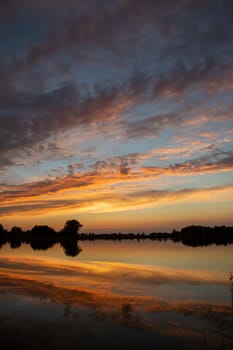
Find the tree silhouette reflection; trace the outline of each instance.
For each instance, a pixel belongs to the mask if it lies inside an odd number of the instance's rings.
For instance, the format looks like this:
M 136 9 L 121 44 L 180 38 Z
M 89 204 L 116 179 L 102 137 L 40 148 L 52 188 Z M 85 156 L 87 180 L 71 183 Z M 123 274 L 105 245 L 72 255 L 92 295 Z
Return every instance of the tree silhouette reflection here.
M 46 239 L 34 239 L 30 241 L 30 245 L 33 250 L 48 250 L 48 249 L 53 247 L 54 246 L 56 242 L 52 240 Z
M 82 250 L 78 244 L 76 239 L 68 239 L 66 240 L 62 240 L 60 243 L 62 247 L 65 254 L 65 255 L 73 257 L 77 256 Z
M 20 248 L 22 243 L 21 242 L 20 240 L 13 240 L 10 242 L 10 246 L 12 249 L 19 248 Z
M 0 237 L 0 248 L 1 250 L 2 246 L 6 244 L 7 243 L 7 239 L 3 238 L 5 237 Z

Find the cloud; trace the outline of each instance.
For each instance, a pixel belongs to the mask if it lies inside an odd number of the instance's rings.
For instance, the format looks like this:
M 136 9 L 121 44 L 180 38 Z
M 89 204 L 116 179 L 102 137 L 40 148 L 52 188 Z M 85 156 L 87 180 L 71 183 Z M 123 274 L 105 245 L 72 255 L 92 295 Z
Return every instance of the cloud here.
M 161 2 L 148 0 L 142 5 L 139 0 L 126 2 L 118 1 L 113 5 L 105 1 L 98 1 L 98 7 L 95 1 L 88 1 L 84 5 L 69 1 L 65 4 L 65 16 L 60 6 L 49 5 L 44 2 L 32 2 L 29 8 L 33 14 L 40 9 L 39 14 L 48 22 L 52 12 L 56 14 L 56 23 L 49 27 L 47 34 L 42 36 L 41 40 L 37 40 L 35 44 L 29 47 L 26 55 L 17 59 L 15 63 L 10 67 L 10 71 L 16 73 L 21 70 L 28 70 L 34 65 L 44 59 L 52 57 L 54 59 L 59 57 L 59 52 L 63 50 L 63 54 L 75 55 L 76 60 L 81 58 L 83 53 L 87 52 L 85 60 L 89 61 L 92 53 L 101 52 L 102 59 L 104 59 L 103 50 L 112 54 L 112 61 L 118 57 L 118 61 L 134 63 L 138 68 L 147 57 L 141 53 L 150 51 L 152 53 L 147 62 L 157 73 L 158 81 L 155 85 L 155 92 L 183 91 L 193 83 L 199 83 L 210 78 L 221 79 L 222 72 L 231 61 L 232 50 L 230 45 L 232 34 L 231 18 L 232 6 L 228 0 L 223 1 L 220 6 L 219 1 L 191 1 L 179 0 L 171 2 L 165 0 L 162 6 Z M 11 5 L 2 6 L 3 11 L 9 9 L 26 7 L 26 1 L 19 7 L 16 2 L 11 2 Z M 212 80 L 211 86 L 217 85 Z M 159 71 L 158 66 L 162 67 L 162 72 Z M 138 61 L 134 59 L 138 56 Z
M 84 212 L 101 213 L 114 212 L 154 206 L 166 203 L 174 204 L 187 201 L 191 202 L 207 200 L 211 197 L 211 201 L 217 200 L 230 199 L 233 189 L 232 184 L 212 187 L 186 188 L 180 190 L 162 189 L 155 190 L 151 189 L 144 189 L 140 182 L 146 178 L 132 175 L 130 178 L 121 176 L 110 177 L 106 179 L 100 175 L 96 180 L 93 176 L 92 182 L 81 180 L 65 178 L 59 183 L 55 182 L 47 183 L 47 185 L 43 182 L 35 184 L 31 188 L 27 185 L 15 191 L 6 191 L 0 194 L 2 217 L 7 216 L 21 214 L 25 213 L 33 215 L 40 215 L 50 213 L 63 213 L 68 210 L 72 209 L 79 213 Z M 114 185 L 120 184 L 122 190 L 111 188 Z M 135 181 L 135 186 L 131 189 L 132 185 L 131 181 Z M 70 190 L 74 191 L 73 195 L 69 194 Z M 66 199 L 62 199 L 65 195 Z
M 119 48 L 117 44 L 117 39 L 122 39 L 123 35 L 130 37 L 134 35 L 136 30 L 139 40 L 145 35 L 149 33 L 151 40 L 152 34 L 156 37 L 157 32 L 166 38 L 168 42 L 170 50 L 175 51 L 178 47 L 181 52 L 181 56 L 188 53 L 191 57 L 194 53 L 199 56 L 198 49 L 203 48 L 202 53 L 209 57 L 211 53 L 217 55 L 216 49 L 218 44 L 219 50 L 229 44 L 232 32 L 231 23 L 232 5 L 229 0 L 224 0 L 221 4 L 216 0 L 212 1 L 178 0 L 172 2 L 168 1 L 164 1 L 162 5 L 160 1 L 145 0 L 143 6 L 139 0 L 131 0 L 126 2 L 118 1 L 113 5 L 105 1 L 98 1 L 98 7 L 95 1 L 87 1 L 85 5 L 71 1 L 66 1 L 66 15 L 65 17 L 59 6 L 55 7 L 53 0 L 49 6 L 45 1 L 38 3 L 33 1 L 30 7 L 36 10 L 40 9 L 45 16 L 46 12 L 54 11 L 59 19 L 59 26 L 56 30 L 48 32 L 48 38 L 33 47 L 29 52 L 26 59 L 27 63 L 40 59 L 57 51 L 63 47 L 68 47 L 72 45 L 76 47 L 86 42 L 112 50 L 116 53 Z M 4 2 L 2 6 L 3 13 L 22 7 L 24 9 L 25 1 L 19 7 L 15 1 L 11 1 L 7 6 Z M 193 47 L 188 50 L 184 45 L 191 42 Z M 137 43 L 131 39 L 127 41 L 127 45 Z M 151 46 L 157 46 L 152 41 Z M 64 1 L 60 1 L 64 5 Z M 167 39 L 171 36 L 171 40 Z
M 163 188 L 153 191 L 156 179 L 165 175 L 169 177 L 218 173 L 232 170 L 232 151 L 203 150 L 195 155 L 190 150 L 185 154 L 177 150 L 169 151 L 177 160 L 167 160 L 168 150 L 159 154 L 154 151 L 155 145 L 170 147 L 171 134 L 176 134 L 179 140 L 186 135 L 189 139 L 193 131 L 197 140 L 208 138 L 228 149 L 222 138 L 221 130 L 231 129 L 232 111 L 233 46 L 232 2 L 228 0 L 176 0 L 172 1 L 140 0 L 114 1 L 96 0 L 20 1 L 8 0 L 0 3 L 0 40 L 0 169 L 2 178 L 0 195 L 2 214 L 11 216 L 13 212 L 45 213 L 47 209 L 57 211 L 67 208 L 98 210 L 111 210 L 111 206 L 117 209 L 135 206 L 171 198 L 186 198 L 187 193 L 203 193 L 204 189 L 196 182 L 196 188 L 180 191 Z M 80 156 L 85 141 L 94 151 L 95 158 Z M 122 155 L 122 149 L 129 148 L 134 153 Z M 154 182 L 152 191 L 147 191 L 149 184 Z M 32 174 L 41 165 L 38 174 Z M 213 191 L 218 192 L 218 188 L 212 186 Z M 30 177 L 37 180 L 24 180 Z M 19 185 L 6 185 L 11 182 Z M 228 142 L 232 136 L 228 134 Z
M 72 84 L 66 84 L 60 88 L 48 93 L 42 93 L 41 95 L 15 92 L 11 93 L 5 92 L 0 101 L 1 108 L 0 117 L 0 136 L 2 141 L 0 146 L 1 160 L 1 167 L 7 167 L 18 163 L 16 159 L 20 152 L 25 152 L 36 153 L 39 147 L 45 147 L 43 144 L 47 143 L 57 149 L 59 144 L 59 135 L 64 132 L 76 128 L 84 133 L 88 131 L 87 127 L 96 128 L 100 134 L 109 129 L 113 132 L 122 128 L 121 135 L 132 138 L 138 138 L 157 135 L 167 128 L 189 125 L 190 119 L 186 110 L 176 111 L 134 121 L 129 121 L 122 119 L 122 114 L 130 110 L 133 105 L 142 103 L 152 96 L 150 88 L 146 87 L 145 76 L 135 76 L 125 84 L 112 86 L 108 85 L 101 88 L 97 85 L 93 92 L 84 91 Z M 215 121 L 225 119 L 231 119 L 231 114 L 226 111 L 215 115 L 207 116 L 203 121 Z M 126 129 L 126 135 L 124 129 Z
M 13 213 L 28 212 L 39 212 L 56 211 L 71 208 L 75 208 L 79 210 L 98 207 L 99 203 L 106 203 L 107 207 L 102 210 L 108 210 L 108 204 L 113 208 L 128 208 L 168 200 L 182 200 L 203 194 L 208 197 L 208 192 L 218 193 L 228 188 L 231 189 L 231 184 L 224 184 L 220 186 L 189 188 L 180 190 L 162 189 L 141 191 L 141 187 L 145 188 L 144 183 L 149 180 L 153 180 L 164 175 L 169 176 L 185 176 L 224 172 L 233 170 L 233 156 L 232 151 L 223 151 L 212 145 L 203 150 L 205 154 L 199 157 L 162 167 L 160 166 L 147 166 L 143 165 L 144 161 L 151 161 L 155 155 L 155 151 L 147 153 L 135 153 L 111 157 L 101 161 L 98 161 L 91 165 L 88 170 L 77 171 L 77 166 L 80 167 L 80 163 L 74 164 L 69 166 L 67 175 L 62 174 L 58 176 L 39 181 L 35 181 L 17 185 L 9 185 L 2 183 L 0 197 L 2 215 L 9 215 Z M 122 186 L 119 192 L 118 185 Z M 74 196 L 70 193 L 74 190 Z M 134 184 L 132 190 L 129 188 Z M 75 194 L 78 190 L 78 196 Z
M 53 211 L 57 211 L 70 208 L 78 208 L 83 206 L 83 201 L 68 199 L 60 200 L 62 199 L 50 200 L 39 200 L 41 199 L 33 200 L 33 198 L 30 202 L 25 200 L 21 200 L 20 202 L 13 204 L 13 202 L 10 206 L 9 203 L 4 204 L 1 208 L 1 214 L 4 215 L 10 215 L 14 213 L 25 213 L 36 212 L 45 213 L 49 210 Z
M 211 148 L 212 152 L 211 153 L 192 160 L 188 160 L 182 163 L 178 163 L 167 167 L 155 167 L 151 166 L 142 168 L 142 171 L 148 174 L 160 175 L 164 174 L 173 175 L 171 174 L 183 175 L 187 175 L 207 173 L 225 171 L 233 171 L 233 151 L 224 152 L 215 148 Z
M 153 136 L 157 135 L 167 127 L 174 127 L 181 123 L 184 118 L 181 114 L 179 115 L 175 113 L 167 113 L 167 114 L 150 117 L 143 120 L 142 118 L 141 120 L 134 122 L 129 122 L 127 126 L 127 133 L 129 137 L 134 137 Z
M 221 5 L 217 2 L 188 1 L 160 2 L 147 0 L 143 5 L 138 1 L 117 2 L 113 7 L 102 1 L 99 7 L 93 2 L 88 2 L 87 6 L 81 7 L 80 12 L 68 10 L 66 15 L 59 12 L 59 5 L 55 10 L 59 18 L 55 25 L 55 29 L 33 45 L 29 47 L 27 54 L 18 58 L 2 59 L 0 65 L 0 110 L 0 136 L 2 141 L 0 149 L 3 158 L 14 158 L 14 153 L 21 149 L 25 150 L 32 149 L 35 144 L 44 142 L 50 137 L 68 130 L 106 123 L 108 131 L 119 123 L 127 128 L 127 137 L 141 137 L 149 135 L 156 135 L 168 127 L 180 125 L 190 118 L 187 110 L 176 110 L 136 121 L 118 120 L 121 115 L 133 106 L 149 101 L 172 96 L 183 96 L 188 92 L 201 88 L 205 91 L 214 93 L 232 89 L 232 72 L 231 27 L 230 16 L 232 7 L 229 1 L 223 1 Z M 93 81 L 85 81 L 86 89 L 80 88 L 78 83 L 64 84 L 57 72 L 57 88 L 47 89 L 50 82 L 46 74 L 43 88 L 31 89 L 32 81 L 38 81 L 49 62 L 43 62 L 44 69 L 39 68 L 31 70 L 41 59 L 50 57 L 63 49 L 72 59 L 73 55 L 72 49 L 78 51 L 77 56 L 81 55 L 78 49 L 83 45 L 91 47 L 94 52 L 99 48 L 110 51 L 112 56 L 117 56 L 131 62 L 130 57 L 139 57 L 133 65 L 122 69 L 123 77 L 115 83 L 100 78 L 93 90 Z M 153 52 L 151 61 L 148 65 L 143 55 L 146 37 Z M 2 9 L 7 12 L 19 7 L 16 2 L 12 1 L 7 5 L 4 1 Z M 43 1 L 41 5 L 43 16 L 50 8 Z M 31 81 L 25 89 L 23 82 L 26 78 Z M 154 38 L 158 35 L 163 37 L 162 44 Z M 90 54 L 90 66 L 96 62 Z M 33 2 L 29 9 L 40 6 Z M 72 10 L 75 2 L 68 2 Z M 134 51 L 140 46 L 140 54 Z M 232 114 L 228 111 L 228 118 L 232 119 Z M 5 167 L 11 165 L 6 162 L 2 162 Z M 139 33 L 138 40 L 132 40 Z M 220 23 L 216 32 L 216 23 Z M 160 57 L 156 56 L 156 52 L 160 52 Z M 21 7 L 27 6 L 25 1 Z M 185 47 L 191 47 L 189 52 Z M 36 73 L 38 79 L 33 79 Z M 189 103 L 195 105 L 193 100 Z
M 96 171 L 101 173 L 102 174 L 107 173 L 105 174 L 112 173 L 117 173 L 121 175 L 129 175 L 131 171 L 131 167 L 133 167 L 137 165 L 140 161 L 140 160 L 143 156 L 143 154 L 139 153 L 130 153 L 132 154 L 116 156 L 109 158 L 105 160 L 99 161 L 92 165 L 92 168 Z
M 66 84 L 59 88 L 48 93 L 35 94 L 12 91 L 4 91 L 0 100 L 0 136 L 2 141 L 0 147 L 0 152 L 2 156 L 1 167 L 6 167 L 12 164 L 5 159 L 10 158 L 13 165 L 18 164 L 13 158 L 15 153 L 19 154 L 20 151 L 33 151 L 34 147 L 36 153 L 36 145 L 42 145 L 46 142 L 53 143 L 57 148 L 56 144 L 61 133 L 76 128 L 86 133 L 85 127 L 97 127 L 99 134 L 105 130 L 111 130 L 114 134 L 114 129 L 126 128 L 126 137 L 135 138 L 157 135 L 167 128 L 183 125 L 188 125 L 190 119 L 188 109 L 166 113 L 134 121 L 120 118 L 124 113 L 128 111 L 134 106 L 153 99 L 153 78 L 145 76 L 139 74 L 133 77 L 128 81 L 124 83 L 116 85 L 104 85 L 100 88 L 97 84 L 94 91 L 85 91 L 71 83 Z M 164 86 L 162 80 L 156 83 L 157 87 L 154 86 L 156 98 L 171 89 L 175 90 L 179 89 L 171 76 Z M 232 117 L 231 113 L 225 111 L 214 115 L 207 116 L 204 122 L 211 121 L 218 121 L 226 118 L 230 120 Z M 124 130 L 120 132 L 124 136 Z M 51 139 L 51 141 L 45 141 Z
M 112 88 L 98 89 L 91 95 L 81 97 L 78 89 L 71 85 L 66 85 L 50 93 L 40 95 L 42 96 L 24 95 L 20 94 L 7 102 L 7 106 L 2 105 L 2 111 L 0 117 L 0 135 L 2 142 L 0 147 L 0 151 L 7 154 L 12 151 L 16 151 L 30 148 L 50 137 L 55 136 L 64 131 L 77 127 L 81 127 L 86 125 L 97 124 L 104 121 L 109 122 L 118 115 L 122 109 L 126 108 L 129 102 L 122 94 L 119 88 Z M 6 107 L 11 104 L 10 110 Z M 6 103 L 7 99 L 1 102 Z

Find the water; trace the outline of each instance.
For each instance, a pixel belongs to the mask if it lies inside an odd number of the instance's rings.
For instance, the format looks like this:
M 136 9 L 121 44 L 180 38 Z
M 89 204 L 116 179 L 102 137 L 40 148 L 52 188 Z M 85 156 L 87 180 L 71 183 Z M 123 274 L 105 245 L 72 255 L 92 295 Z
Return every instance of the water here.
M 81 241 L 75 254 L 66 255 L 74 251 L 58 244 L 47 250 L 34 250 L 28 245 L 23 244 L 13 250 L 9 244 L 4 244 L 0 251 L 0 338 L 1 346 L 16 346 L 33 349 L 63 349 L 71 346 L 80 349 L 91 349 L 95 347 L 106 349 L 150 349 L 154 348 L 193 349 L 232 349 L 233 323 L 232 287 L 229 278 L 233 268 L 233 245 L 221 246 L 191 247 L 169 241 L 102 241 Z

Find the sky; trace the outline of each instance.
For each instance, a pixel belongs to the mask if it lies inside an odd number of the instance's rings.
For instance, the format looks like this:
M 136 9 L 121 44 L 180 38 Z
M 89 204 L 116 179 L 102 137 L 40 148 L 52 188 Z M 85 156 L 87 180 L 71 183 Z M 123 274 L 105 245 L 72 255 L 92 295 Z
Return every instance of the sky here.
M 169 231 L 193 224 L 210 225 L 233 225 L 233 112 L 233 2 L 229 0 L 110 0 L 3 0 L 0 4 L 0 222 L 7 228 L 18 225 L 27 230 L 36 224 L 47 224 L 59 230 L 68 219 L 78 219 L 83 225 L 83 232 L 138 232 Z

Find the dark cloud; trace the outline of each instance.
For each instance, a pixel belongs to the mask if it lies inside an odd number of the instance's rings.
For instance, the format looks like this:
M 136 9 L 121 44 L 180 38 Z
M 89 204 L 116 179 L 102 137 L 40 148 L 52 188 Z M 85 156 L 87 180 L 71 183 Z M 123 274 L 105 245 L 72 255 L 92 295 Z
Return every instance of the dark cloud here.
M 61 200 L 57 199 L 59 200 L 45 200 L 39 201 L 41 200 L 35 202 L 27 203 L 23 201 L 21 203 L 14 205 L 10 205 L 2 206 L 1 209 L 1 215 L 10 215 L 16 213 L 20 213 L 25 212 L 23 213 L 32 212 L 36 212 L 40 211 L 42 212 L 46 212 L 46 210 L 54 210 L 66 208 L 78 208 L 83 204 L 82 201 L 76 200 Z
M 42 59 L 46 58 L 62 50 L 69 54 L 69 50 L 74 49 L 77 53 L 76 57 L 81 56 L 83 51 L 77 50 L 88 46 L 93 51 L 100 49 L 108 50 L 114 55 L 118 55 L 122 61 L 136 62 L 133 56 L 138 55 L 140 65 L 148 56 L 151 64 L 153 61 L 158 69 L 157 64 L 162 65 L 163 73 L 178 63 L 184 64 L 188 67 L 195 65 L 203 66 L 207 61 L 215 62 L 215 67 L 224 62 L 231 62 L 232 49 L 231 40 L 233 30 L 231 23 L 233 10 L 231 2 L 227 0 L 221 1 L 193 1 L 180 0 L 163 2 L 147 0 L 143 2 L 136 0 L 132 1 L 116 1 L 114 5 L 104 1 L 88 1 L 85 6 L 81 6 L 71 1 L 62 6 L 63 12 L 59 6 L 54 7 L 54 1 L 51 6 L 42 3 L 42 7 L 36 2 L 31 2 L 29 8 L 41 8 L 47 22 L 46 13 L 52 10 L 56 15 L 55 25 L 49 26 L 48 33 L 28 49 L 27 53 L 24 58 L 16 59 L 15 64 L 10 68 L 16 71 L 27 69 Z M 18 7 L 17 2 L 11 1 L 10 5 L 2 5 L 2 10 L 8 12 L 12 9 Z M 20 8 L 29 7 L 25 0 Z
M 131 106 L 161 96 L 172 91 L 177 93 L 179 89 L 184 89 L 189 87 L 191 83 L 193 75 L 193 71 L 189 74 L 184 75 L 180 71 L 179 77 L 171 76 L 169 81 L 168 79 L 154 82 L 154 77 L 144 76 L 140 74 L 134 76 L 127 82 L 123 84 L 112 85 L 96 86 L 93 91 L 87 91 L 70 83 L 63 86 L 51 92 L 39 94 L 31 93 L 24 93 L 6 90 L 1 94 L 0 101 L 0 137 L 2 141 L 0 147 L 0 153 L 2 153 L 2 159 L 9 157 L 9 152 L 22 149 L 31 151 L 36 144 L 44 142 L 47 138 L 52 136 L 56 139 L 56 135 L 64 131 L 77 127 L 82 127 L 105 122 L 105 126 L 111 125 L 113 121 L 113 117 L 119 117 L 123 111 L 127 111 Z M 182 110 L 179 112 L 173 112 L 136 121 L 126 122 L 126 127 L 127 135 L 131 137 L 139 137 L 157 134 L 167 127 L 176 126 L 189 119 L 189 114 Z M 115 124 L 120 126 L 120 121 L 115 120 Z M 99 131 L 103 128 L 103 124 L 100 124 Z M 226 118 L 232 118 L 231 112 Z M 183 83 L 180 83 L 178 77 L 181 79 Z M 200 81 L 195 78 L 194 82 Z
M 106 88 L 84 97 L 80 96 L 79 90 L 71 85 L 66 85 L 52 92 L 38 96 L 34 95 L 20 94 L 6 98 L 2 97 L 2 108 L 0 114 L 0 137 L 2 141 L 0 148 L 0 152 L 8 152 L 11 150 L 18 150 L 21 148 L 29 149 L 39 142 L 43 141 L 50 136 L 56 136 L 56 134 L 74 127 L 85 125 L 89 125 L 96 122 L 111 119 L 115 112 L 114 108 L 118 109 L 117 105 L 124 99 L 119 88 Z
M 18 163 L 17 163 L 5 156 L 1 156 L 0 161 L 0 170 L 5 168 L 6 167 L 7 167 L 18 165 L 22 165 Z
M 17 68 L 21 69 L 57 52 L 62 49 L 76 48 L 89 44 L 96 48 L 106 49 L 116 54 L 126 53 L 127 57 L 137 52 L 138 44 L 144 48 L 149 45 L 149 49 L 161 48 L 163 53 L 174 53 L 173 61 L 183 61 L 182 57 L 191 60 L 189 64 L 202 62 L 208 59 L 217 57 L 221 60 L 227 60 L 227 56 L 221 58 L 222 50 L 227 54 L 232 53 L 231 39 L 233 30 L 231 24 L 233 8 L 230 0 L 220 1 L 216 0 L 198 1 L 194 0 L 190 1 L 183 0 L 169 1 L 155 1 L 147 0 L 142 3 L 138 0 L 130 1 L 116 1 L 114 5 L 104 1 L 88 1 L 86 6 L 75 6 L 74 2 L 68 1 L 63 12 L 58 6 L 38 6 L 37 2 L 32 2 L 30 8 L 42 8 L 44 15 L 52 8 L 58 18 L 57 27 L 51 26 L 47 36 L 30 48 L 25 58 L 17 63 Z M 164 44 L 159 44 L 158 38 L 162 36 Z M 4 9 L 9 12 L 9 8 L 14 8 L 8 4 Z
M 161 131 L 167 127 L 171 127 L 181 123 L 184 119 L 185 118 L 181 114 L 177 115 L 176 113 L 167 113 L 169 114 L 160 115 L 151 117 L 143 120 L 143 119 L 133 122 L 129 122 L 127 126 L 127 133 L 129 137 L 155 136 L 156 135 L 160 133 Z
M 233 171 L 233 151 L 222 151 L 215 148 L 210 148 L 211 152 L 204 156 L 199 157 L 191 160 L 186 160 L 185 162 L 179 163 L 172 165 L 167 166 L 169 167 L 145 167 L 144 170 L 149 173 L 154 173 L 154 175 L 170 174 L 201 174 L 206 172 Z
M 116 172 L 121 174 L 122 175 L 127 175 L 131 172 L 131 168 L 133 168 L 139 163 L 140 159 L 140 153 L 134 153 L 130 154 L 118 156 L 117 156 L 103 160 L 98 161 L 91 167 L 96 171 L 104 174 L 105 172 L 109 173 L 113 173 Z
M 173 166 L 169 167 L 174 171 L 182 169 L 185 171 L 196 172 L 215 171 L 226 170 L 232 170 L 233 168 L 233 151 L 224 152 L 220 151 L 222 150 L 214 149 L 211 154 L 192 160 L 186 162 L 182 164 L 177 164 Z
M 232 91 L 233 69 L 232 65 L 233 47 L 232 43 L 233 29 L 232 23 L 233 7 L 231 0 L 181 0 L 167 1 L 147 0 L 107 1 L 44 1 L 18 1 L 11 0 L 0 2 L 0 19 L 4 42 L 0 55 L 0 168 L 18 164 L 16 159 L 20 151 L 37 152 L 49 138 L 53 138 L 54 150 L 56 149 L 60 133 L 77 127 L 85 132 L 87 127 L 94 126 L 98 132 L 108 129 L 112 132 L 114 122 L 116 127 L 126 127 L 126 137 L 140 137 L 156 135 L 167 128 L 180 125 L 190 118 L 186 110 L 172 110 L 152 117 L 145 116 L 138 121 L 117 118 L 135 105 L 176 95 L 181 101 L 189 93 L 211 93 L 215 96 L 220 91 Z M 97 78 L 92 78 L 89 70 L 96 61 L 96 54 L 109 70 L 108 79 L 103 78 L 95 67 Z M 129 174 L 131 164 L 125 159 L 119 164 L 120 174 Z M 33 23 L 32 33 L 24 32 L 21 27 L 22 22 Z M 79 82 L 79 73 L 83 69 L 88 77 L 84 85 Z M 111 67 L 112 62 L 121 74 L 113 81 L 114 74 Z M 68 66 L 70 83 L 64 83 L 64 71 Z M 13 38 L 7 27 L 8 24 L 15 29 Z M 231 107 L 228 111 L 228 119 L 232 118 Z M 191 100 L 192 107 L 200 101 Z M 72 80 L 73 70 L 78 75 Z M 19 35 L 21 39 L 20 45 L 17 40 Z M 4 50 L 4 44 L 10 51 Z M 44 28 L 37 31 L 37 27 Z
M 210 187 L 188 188 L 184 188 L 180 190 L 160 189 L 162 190 L 140 190 L 136 192 L 128 194 L 121 198 L 121 202 L 122 208 L 126 208 L 134 202 L 135 209 L 138 205 L 142 205 L 161 203 L 168 202 L 173 204 L 173 205 L 180 201 L 191 200 L 196 196 L 204 194 L 206 198 L 210 198 L 219 193 L 223 191 L 227 191 L 231 192 L 233 188 L 232 184 L 228 185 L 216 186 Z

